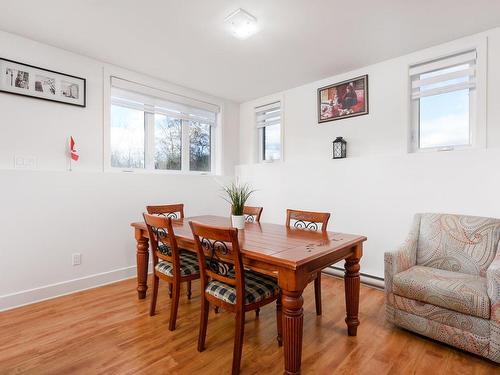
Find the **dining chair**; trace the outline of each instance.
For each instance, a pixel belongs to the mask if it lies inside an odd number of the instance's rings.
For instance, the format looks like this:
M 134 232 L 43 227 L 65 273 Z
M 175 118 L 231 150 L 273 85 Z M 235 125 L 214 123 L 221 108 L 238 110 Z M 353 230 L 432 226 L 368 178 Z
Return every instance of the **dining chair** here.
M 243 214 L 246 222 L 255 222 L 259 223 L 260 222 L 260 218 L 263 210 L 263 207 L 244 206 L 243 210 Z
M 169 204 L 167 205 L 150 205 L 146 207 L 148 214 L 154 214 L 160 216 L 169 217 L 175 219 L 179 219 L 184 218 L 184 204 Z
M 263 210 L 263 207 L 244 206 L 243 210 L 243 214 L 246 222 L 254 223 L 258 223 L 260 222 L 260 218 Z M 215 305 L 214 309 L 215 313 L 219 313 L 219 307 Z M 260 309 L 256 309 L 255 312 L 256 316 L 258 317 L 260 313 Z
M 286 222 L 286 227 L 301 230 L 320 231 L 326 234 L 328 222 L 330 217 L 330 213 L 313 212 L 287 209 Z M 314 275 L 314 283 L 315 297 L 316 313 L 318 316 L 322 314 L 321 289 L 321 271 Z
M 241 360 L 244 330 L 245 313 L 254 310 L 272 302 L 276 301 L 278 344 L 281 345 L 281 321 L 282 323 L 280 292 L 276 279 L 244 268 L 238 237 L 238 230 L 234 228 L 213 227 L 192 221 L 189 222 L 192 230 L 198 255 L 202 295 L 201 302 L 201 312 L 198 343 L 198 351 L 204 351 L 208 320 L 209 308 L 210 304 L 218 306 L 229 312 L 236 313 L 236 325 L 233 354 L 232 374 L 239 374 Z
M 263 210 L 263 207 L 244 206 L 243 210 L 243 214 L 246 222 L 254 223 L 258 223 L 260 222 L 260 218 Z M 256 316 L 258 317 L 260 313 L 260 309 L 256 309 L 255 312 Z M 217 305 L 214 309 L 214 310 L 217 314 L 219 312 L 219 308 Z
M 150 205 L 146 207 L 148 214 L 151 214 L 164 217 L 169 217 L 173 219 L 184 219 L 184 204 L 168 204 L 166 205 Z M 187 286 L 187 293 L 188 299 L 191 299 L 191 281 L 188 281 Z M 172 298 L 172 285 L 173 284 L 169 283 L 169 297 Z M 160 251 L 164 251 L 166 249 L 160 248 Z
M 150 316 L 155 315 L 156 304 L 158 292 L 159 279 L 166 281 L 173 286 L 173 292 L 169 325 L 169 331 L 175 330 L 177 314 L 180 296 L 180 286 L 182 282 L 189 282 L 200 277 L 200 271 L 196 254 L 185 250 L 179 249 L 172 224 L 172 218 L 168 217 L 158 216 L 144 213 L 143 215 L 148 231 L 152 249 L 153 261 L 153 289 L 150 310 Z

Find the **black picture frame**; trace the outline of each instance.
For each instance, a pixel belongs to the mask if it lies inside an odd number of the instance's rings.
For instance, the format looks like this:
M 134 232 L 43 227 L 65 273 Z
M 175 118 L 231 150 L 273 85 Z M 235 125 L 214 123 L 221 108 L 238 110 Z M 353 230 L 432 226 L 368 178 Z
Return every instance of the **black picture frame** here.
M 369 114 L 369 97 L 368 74 L 326 86 L 317 89 L 317 107 L 318 123 L 322 123 L 365 115 Z M 324 99 L 322 102 L 322 95 L 325 96 L 324 93 L 328 96 L 332 93 L 327 90 L 336 89 L 331 91 L 335 93 L 335 95 L 340 91 L 342 96 L 348 91 L 348 86 L 352 86 L 353 90 L 359 100 L 359 91 L 363 91 L 362 107 L 352 110 L 352 107 L 359 107 L 360 102 L 345 108 L 345 101 L 343 104 L 341 99 L 330 99 L 327 103 Z
M 16 61 L 0 57 L 0 92 L 59 103 L 86 108 L 86 79 L 84 78 Z M 14 74 L 18 74 L 17 75 L 14 81 Z

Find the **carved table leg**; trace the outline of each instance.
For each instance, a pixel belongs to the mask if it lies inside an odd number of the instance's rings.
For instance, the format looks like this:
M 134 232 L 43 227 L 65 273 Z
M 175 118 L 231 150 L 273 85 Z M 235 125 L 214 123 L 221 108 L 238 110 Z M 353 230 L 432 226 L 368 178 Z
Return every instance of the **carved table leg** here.
M 360 258 L 355 256 L 345 259 L 345 274 L 344 278 L 346 306 L 346 317 L 345 321 L 348 328 L 348 336 L 357 336 L 357 328 L 360 323 L 358 318 L 360 283 L 360 276 L 359 272 L 360 268 L 359 262 Z
M 303 302 L 302 291 L 290 291 L 282 290 L 282 309 L 283 319 L 282 323 L 284 352 L 285 374 L 300 374 L 302 347 L 303 325 Z
M 278 346 L 282 346 L 283 342 L 282 327 L 283 320 L 282 307 L 282 295 L 280 290 L 278 297 L 276 301 L 276 311 L 277 331 L 277 338 Z
M 136 254 L 137 264 L 137 284 L 138 298 L 143 299 L 146 297 L 147 285 L 148 268 L 149 254 L 149 239 L 143 236 L 140 230 L 136 230 L 137 250 Z

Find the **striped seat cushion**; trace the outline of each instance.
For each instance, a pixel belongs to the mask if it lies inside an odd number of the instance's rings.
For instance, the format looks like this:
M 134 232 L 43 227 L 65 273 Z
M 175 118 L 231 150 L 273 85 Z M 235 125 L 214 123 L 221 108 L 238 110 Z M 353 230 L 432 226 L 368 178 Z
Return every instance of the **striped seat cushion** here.
M 278 295 L 279 289 L 276 279 L 253 271 L 245 271 L 245 304 L 255 303 L 270 297 Z M 232 304 L 236 304 L 236 287 L 217 280 L 212 280 L 208 282 L 205 291 L 209 294 L 228 303 Z M 230 272 L 230 277 L 234 277 L 234 270 Z
M 172 256 L 170 246 L 167 245 L 159 242 L 158 245 L 158 251 L 163 254 L 168 256 Z
M 180 272 L 181 276 L 188 276 L 196 274 L 199 274 L 199 268 L 197 256 L 195 253 L 187 251 L 181 251 L 180 256 Z M 168 276 L 173 278 L 173 266 L 171 262 L 166 261 L 162 260 L 156 265 L 155 270 Z

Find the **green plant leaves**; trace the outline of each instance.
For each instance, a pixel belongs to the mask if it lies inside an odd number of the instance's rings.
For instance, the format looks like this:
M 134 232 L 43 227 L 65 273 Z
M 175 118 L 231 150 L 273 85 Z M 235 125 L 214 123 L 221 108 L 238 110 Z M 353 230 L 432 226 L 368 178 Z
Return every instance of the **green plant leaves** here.
M 249 184 L 241 184 L 237 182 L 234 182 L 229 185 L 223 187 L 223 192 L 224 190 L 226 196 L 222 197 L 231 205 L 231 211 L 232 215 L 243 215 L 244 206 L 250 195 L 256 190 L 252 190 Z

